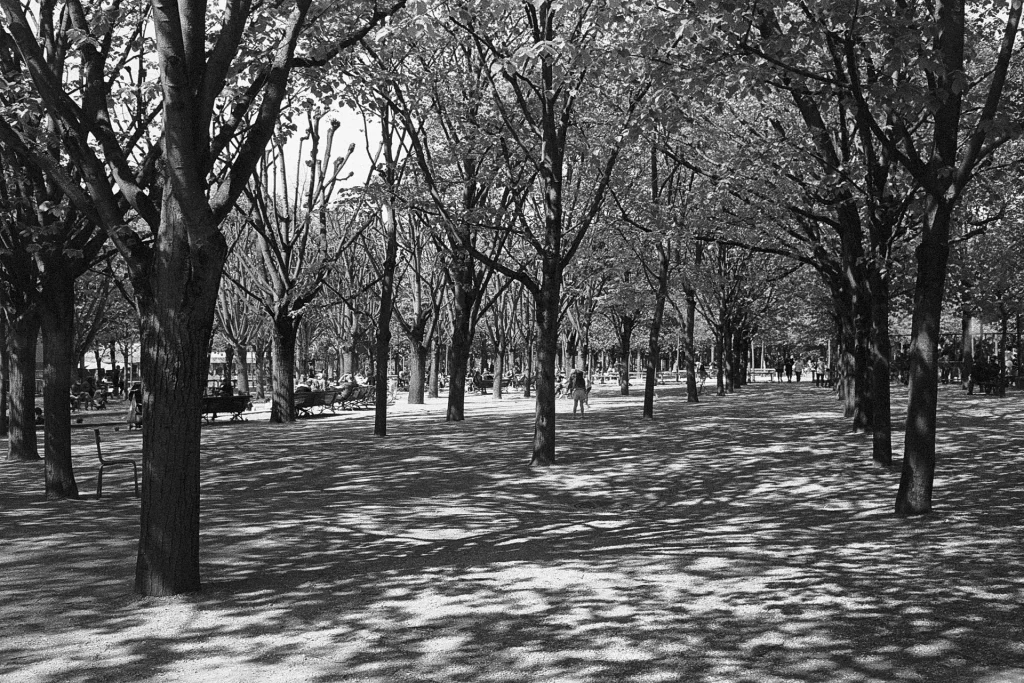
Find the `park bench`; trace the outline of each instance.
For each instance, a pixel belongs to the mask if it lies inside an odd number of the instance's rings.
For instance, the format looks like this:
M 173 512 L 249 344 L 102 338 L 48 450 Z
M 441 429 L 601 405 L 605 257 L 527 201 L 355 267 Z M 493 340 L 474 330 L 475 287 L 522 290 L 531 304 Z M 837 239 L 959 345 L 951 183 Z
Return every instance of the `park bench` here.
M 340 400 L 343 409 L 365 409 L 374 407 L 376 394 L 375 387 L 370 385 L 355 385 L 350 387 L 352 390 L 349 394 Z
M 247 394 L 210 396 L 203 397 L 203 403 L 202 410 L 203 418 L 207 423 L 215 420 L 218 414 L 225 414 L 230 415 L 230 421 L 244 421 L 243 412 L 251 407 L 251 397 Z
M 302 391 L 294 393 L 293 405 L 298 415 L 305 417 L 311 417 L 316 410 L 316 414 L 321 414 L 328 410 L 334 413 L 338 390 L 331 389 L 322 391 Z
M 118 459 L 114 460 L 105 458 L 102 452 L 100 429 L 94 429 L 95 438 L 97 453 L 100 464 L 97 480 L 97 490 L 96 497 L 101 499 L 104 470 L 113 467 L 130 465 L 133 469 L 135 492 L 135 497 L 139 496 L 138 466 L 136 460 L 130 459 Z

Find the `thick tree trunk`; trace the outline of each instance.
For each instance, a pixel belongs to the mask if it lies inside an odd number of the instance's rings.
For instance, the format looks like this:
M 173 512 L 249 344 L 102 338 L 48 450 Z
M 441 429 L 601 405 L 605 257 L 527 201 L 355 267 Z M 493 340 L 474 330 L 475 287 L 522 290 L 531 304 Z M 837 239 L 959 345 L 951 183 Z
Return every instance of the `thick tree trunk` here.
M 7 346 L 7 354 L 9 358 L 9 388 L 8 460 L 39 460 L 34 420 L 35 390 L 36 347 L 39 328 L 39 315 L 33 308 L 12 318 L 8 329 Z
M 890 368 L 891 349 L 889 335 L 889 292 L 888 281 L 876 270 L 872 270 L 870 282 L 872 292 L 871 301 L 872 321 L 870 350 L 871 354 L 872 412 L 872 448 L 873 460 L 879 464 L 888 467 L 892 465 Z
M 285 423 L 295 421 L 294 399 L 295 355 L 297 331 L 296 321 L 286 313 L 280 313 L 274 323 L 271 359 L 272 363 L 271 374 L 271 402 L 270 423 Z
M 69 399 L 74 356 L 75 302 L 74 278 L 69 268 L 48 268 L 41 298 L 41 323 L 43 340 L 44 382 L 44 454 L 46 474 L 45 481 L 47 498 L 63 498 L 78 499 L 79 493 L 73 472 L 71 445 L 71 415 Z
M 934 210 L 937 215 L 932 219 L 933 224 L 916 251 L 918 270 L 915 292 L 911 347 L 909 397 L 903 466 L 895 508 L 898 515 L 914 515 L 930 512 L 933 480 L 935 470 L 938 378 L 937 357 L 942 298 L 948 259 L 948 231 L 951 209 L 939 204 Z
M 158 596 L 197 591 L 201 588 L 199 566 L 200 491 L 200 449 L 202 398 L 209 367 L 209 353 L 218 289 L 228 246 L 221 234 L 209 226 L 188 225 L 168 185 L 164 198 L 159 240 L 182 241 L 199 232 L 205 238 L 190 249 L 163 250 L 154 261 L 147 282 L 151 290 L 136 289 L 140 313 L 143 399 L 142 406 L 143 466 L 140 537 L 135 586 L 141 594 Z

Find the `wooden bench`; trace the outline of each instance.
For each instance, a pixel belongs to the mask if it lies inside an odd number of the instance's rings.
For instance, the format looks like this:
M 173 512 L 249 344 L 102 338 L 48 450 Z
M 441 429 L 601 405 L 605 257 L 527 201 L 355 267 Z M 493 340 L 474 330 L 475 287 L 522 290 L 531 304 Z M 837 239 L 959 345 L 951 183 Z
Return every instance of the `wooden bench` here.
M 251 396 L 247 394 L 239 394 L 237 395 L 207 396 L 203 398 L 202 414 L 205 421 L 210 422 L 216 419 L 218 414 L 230 414 L 230 421 L 246 421 L 242 413 L 251 407 Z
M 293 398 L 293 406 L 299 416 L 309 417 L 313 415 L 316 408 L 319 415 L 328 410 L 335 412 L 335 404 L 338 391 L 333 390 L 315 391 L 299 391 L 294 393 Z

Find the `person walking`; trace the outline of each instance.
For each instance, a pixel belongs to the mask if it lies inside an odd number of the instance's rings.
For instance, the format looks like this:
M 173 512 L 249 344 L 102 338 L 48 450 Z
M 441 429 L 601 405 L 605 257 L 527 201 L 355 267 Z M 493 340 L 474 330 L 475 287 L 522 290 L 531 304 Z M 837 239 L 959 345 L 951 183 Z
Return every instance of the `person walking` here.
M 794 360 L 792 356 L 787 356 L 785 360 L 785 370 L 787 378 L 787 382 L 792 382 L 792 378 L 794 369 Z
M 799 358 L 795 358 L 793 365 L 793 371 L 795 375 L 797 383 L 801 382 L 801 376 L 803 372 L 803 361 Z

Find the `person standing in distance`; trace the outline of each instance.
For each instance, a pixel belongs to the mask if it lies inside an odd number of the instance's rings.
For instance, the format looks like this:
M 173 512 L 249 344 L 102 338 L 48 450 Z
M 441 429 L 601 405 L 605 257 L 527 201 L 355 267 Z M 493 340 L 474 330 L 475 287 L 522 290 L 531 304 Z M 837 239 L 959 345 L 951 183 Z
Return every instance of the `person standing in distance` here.
M 575 417 L 578 406 L 581 418 L 584 414 L 584 407 L 587 401 L 586 377 L 584 372 L 576 367 L 571 371 L 568 382 L 573 401 L 573 414 Z

